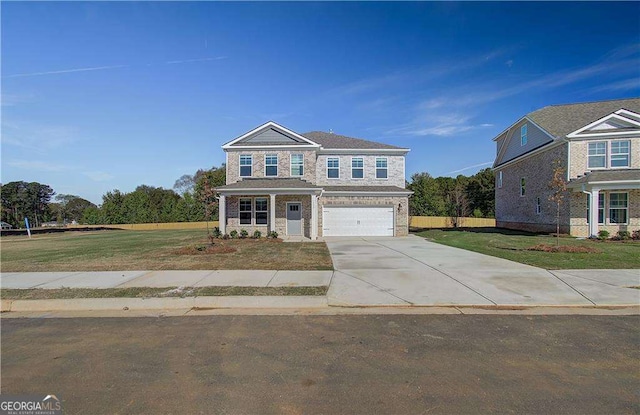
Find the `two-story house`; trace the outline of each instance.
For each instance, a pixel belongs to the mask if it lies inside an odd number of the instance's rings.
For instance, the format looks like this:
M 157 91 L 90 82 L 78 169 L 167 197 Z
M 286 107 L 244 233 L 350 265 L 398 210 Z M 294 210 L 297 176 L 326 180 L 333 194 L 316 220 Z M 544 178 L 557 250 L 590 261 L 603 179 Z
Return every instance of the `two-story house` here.
M 226 154 L 226 185 L 216 189 L 219 199 L 220 230 L 224 233 L 246 229 L 250 234 L 259 229 L 263 235 L 272 230 L 283 236 L 301 236 L 312 240 L 325 236 L 399 236 L 408 234 L 408 198 L 411 193 L 405 189 L 405 156 L 410 149 L 324 132 L 297 133 L 273 122 L 268 122 L 221 146 Z
M 549 199 L 553 192 L 550 184 L 557 164 L 564 169 L 567 188 L 560 206 L 560 222 L 561 232 L 584 237 L 597 235 L 600 230 L 606 230 L 612 235 L 622 230 L 631 232 L 640 228 L 640 98 L 548 106 L 525 115 L 496 137 L 497 153 L 493 168 L 496 176 L 495 197 L 496 226 L 500 227 L 545 232 L 555 232 L 556 226 L 557 204 Z

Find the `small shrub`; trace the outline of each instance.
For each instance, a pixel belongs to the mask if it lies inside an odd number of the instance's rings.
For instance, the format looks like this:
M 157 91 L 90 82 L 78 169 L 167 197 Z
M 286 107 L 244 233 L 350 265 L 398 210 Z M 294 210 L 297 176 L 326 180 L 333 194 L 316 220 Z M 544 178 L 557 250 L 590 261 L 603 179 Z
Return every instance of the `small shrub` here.
M 241 229 L 240 234 L 241 235 L 239 235 L 241 239 L 244 239 L 248 237 L 248 233 L 245 229 Z
M 640 229 L 638 230 L 633 230 L 631 238 L 634 240 L 640 240 Z
M 218 239 L 222 237 L 222 234 L 219 227 L 214 227 L 211 233 L 212 237 Z
M 231 240 L 232 239 L 237 239 L 238 237 L 238 232 L 236 230 L 232 230 L 230 233 Z
M 631 236 L 630 232 L 625 230 L 620 230 L 622 231 L 618 231 L 616 236 L 618 240 L 627 240 L 631 238 Z
M 268 237 L 274 239 L 278 238 L 278 233 L 275 231 L 271 231 L 268 233 Z
M 598 239 L 603 240 L 605 240 L 609 238 L 609 232 L 605 230 L 600 230 L 598 233 Z
M 227 240 L 230 239 L 230 235 L 225 233 L 222 237 L 223 240 Z
M 254 239 L 260 239 L 262 235 L 260 231 L 259 230 L 255 230 L 252 237 Z

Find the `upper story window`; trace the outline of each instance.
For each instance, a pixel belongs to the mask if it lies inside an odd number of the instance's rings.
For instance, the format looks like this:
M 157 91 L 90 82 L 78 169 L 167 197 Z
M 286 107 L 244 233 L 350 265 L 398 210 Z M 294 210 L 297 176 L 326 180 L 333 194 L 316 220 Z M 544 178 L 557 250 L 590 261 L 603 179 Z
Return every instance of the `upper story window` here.
M 354 179 L 360 179 L 364 178 L 364 171 L 363 166 L 364 162 L 362 157 L 355 157 L 351 159 L 351 177 Z
M 240 177 L 251 177 L 252 175 L 252 156 L 250 155 L 240 155 Z
M 627 141 L 611 141 L 611 148 L 610 167 L 629 167 L 630 141 L 626 140 Z
M 265 176 L 269 177 L 272 176 L 277 176 L 278 174 L 278 158 L 277 154 L 266 154 L 265 157 Z
M 303 154 L 292 154 L 291 157 L 291 176 L 299 176 L 297 177 L 303 176 L 304 172 L 304 158 Z
M 629 140 L 617 140 L 615 141 L 604 141 L 592 142 L 588 144 L 588 168 L 592 169 L 607 168 L 607 167 L 612 168 L 630 167 L 630 146 L 631 144 Z
M 588 168 L 606 168 L 606 142 L 593 142 L 588 144 Z
M 388 176 L 388 162 L 386 157 L 377 157 L 376 160 L 376 178 L 379 179 L 386 179 Z
M 528 129 L 527 124 L 525 124 L 521 127 L 520 131 L 521 141 L 521 146 L 525 146 L 527 144 L 528 138 L 527 133 L 528 135 Z
M 498 188 L 502 188 L 503 182 L 503 172 L 501 171 L 499 171 L 497 177 L 497 186 Z
M 339 178 L 339 158 L 337 157 L 328 157 L 327 160 L 327 178 Z
M 523 176 L 520 180 L 520 196 L 524 196 L 525 194 L 525 179 Z

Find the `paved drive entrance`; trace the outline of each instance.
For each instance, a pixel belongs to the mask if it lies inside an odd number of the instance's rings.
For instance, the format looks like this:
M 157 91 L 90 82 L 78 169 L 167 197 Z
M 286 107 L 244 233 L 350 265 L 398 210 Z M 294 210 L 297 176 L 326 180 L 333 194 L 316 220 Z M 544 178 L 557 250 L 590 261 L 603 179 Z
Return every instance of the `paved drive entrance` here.
M 328 294 L 330 305 L 354 306 L 367 305 L 571 305 L 588 306 L 606 304 L 640 304 L 640 290 L 624 287 L 640 285 L 640 272 L 636 270 L 601 270 L 593 271 L 575 270 L 551 271 L 469 251 L 437 244 L 412 235 L 407 237 L 363 237 L 325 238 L 334 263 L 335 271 Z

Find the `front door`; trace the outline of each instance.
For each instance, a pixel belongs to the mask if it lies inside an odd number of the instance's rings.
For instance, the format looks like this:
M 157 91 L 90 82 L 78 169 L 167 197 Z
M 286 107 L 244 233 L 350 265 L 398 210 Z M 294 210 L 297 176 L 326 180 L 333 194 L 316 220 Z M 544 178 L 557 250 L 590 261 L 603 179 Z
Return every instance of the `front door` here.
M 288 202 L 287 205 L 287 235 L 302 235 L 301 212 L 301 202 Z

